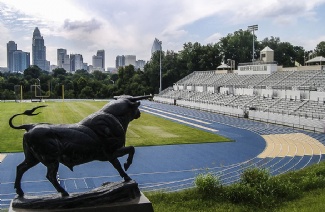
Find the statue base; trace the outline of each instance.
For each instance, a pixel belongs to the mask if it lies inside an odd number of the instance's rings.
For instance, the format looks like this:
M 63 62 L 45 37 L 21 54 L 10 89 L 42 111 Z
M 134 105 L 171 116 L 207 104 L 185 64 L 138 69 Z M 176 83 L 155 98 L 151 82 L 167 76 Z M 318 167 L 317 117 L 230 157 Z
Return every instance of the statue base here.
M 90 191 L 82 193 L 73 193 L 66 197 L 61 197 L 60 194 L 41 196 L 33 196 L 15 197 L 10 204 L 9 212 L 26 212 L 37 211 L 41 212 L 46 211 L 60 212 L 71 211 L 80 211 L 84 212 L 93 211 L 127 212 L 125 211 L 144 212 L 153 212 L 153 208 L 151 202 L 145 197 L 143 193 L 139 191 L 138 185 L 134 180 L 129 182 L 124 182 L 106 183 L 99 187 Z

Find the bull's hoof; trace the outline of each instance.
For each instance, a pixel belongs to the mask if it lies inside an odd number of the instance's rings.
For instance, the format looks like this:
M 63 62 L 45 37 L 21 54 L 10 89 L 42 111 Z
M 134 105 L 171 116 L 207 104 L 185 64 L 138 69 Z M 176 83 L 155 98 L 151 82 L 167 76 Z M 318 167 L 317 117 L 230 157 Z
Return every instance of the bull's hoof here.
M 16 194 L 17 192 L 18 197 L 24 197 L 24 191 L 23 193 L 22 189 L 16 189 Z
M 68 197 L 70 195 L 66 192 L 61 192 L 61 196 L 64 197 Z
M 129 176 L 125 176 L 127 177 L 124 177 L 125 182 L 128 182 L 132 180 Z

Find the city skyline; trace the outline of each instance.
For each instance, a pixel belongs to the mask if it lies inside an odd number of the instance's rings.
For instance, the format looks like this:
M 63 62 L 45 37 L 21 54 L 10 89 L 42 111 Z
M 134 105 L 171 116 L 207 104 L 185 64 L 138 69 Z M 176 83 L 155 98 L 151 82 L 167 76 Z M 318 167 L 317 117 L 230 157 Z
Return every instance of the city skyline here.
M 68 54 L 83 54 L 84 62 L 91 64 L 93 55 L 100 49 L 105 50 L 106 68 L 115 66 L 116 55 L 135 55 L 142 60 L 150 60 L 152 43 L 156 37 L 161 41 L 163 51 L 170 50 L 177 51 L 182 50 L 184 42 L 198 42 L 204 45 L 218 42 L 220 38 L 240 29 L 246 30 L 249 25 L 258 24 L 259 28 L 255 33 L 259 41 L 267 37 L 278 37 L 284 42 L 289 42 L 293 45 L 303 47 L 307 50 L 313 50 L 318 43 L 325 40 L 325 29 L 322 22 L 325 18 L 325 0 L 302 0 L 290 1 L 262 0 L 257 2 L 249 0 L 237 1 L 233 0 L 227 1 L 212 0 L 192 1 L 174 1 L 168 0 L 161 2 L 139 0 L 135 2 L 122 0 L 118 1 L 113 0 L 109 1 L 95 0 L 91 2 L 84 0 L 59 0 L 54 2 L 35 0 L 26 1 L 12 0 L 0 0 L 0 41 L 0 67 L 7 67 L 7 55 L 6 44 L 10 41 L 14 41 L 24 52 L 32 52 L 32 34 L 35 27 L 39 28 L 45 41 L 46 51 L 46 58 L 53 65 L 57 65 L 57 49 L 63 48 L 68 50 Z

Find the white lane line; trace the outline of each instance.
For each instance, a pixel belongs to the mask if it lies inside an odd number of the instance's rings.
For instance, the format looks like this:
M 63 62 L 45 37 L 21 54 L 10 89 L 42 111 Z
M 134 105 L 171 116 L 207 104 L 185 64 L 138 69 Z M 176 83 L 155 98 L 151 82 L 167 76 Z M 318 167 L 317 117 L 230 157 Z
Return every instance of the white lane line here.
M 205 124 L 209 125 L 210 124 L 212 123 L 208 122 L 207 122 L 199 120 L 192 118 L 187 117 L 185 116 L 179 115 L 172 113 L 164 111 L 157 109 L 152 108 L 145 106 L 142 107 L 145 108 L 156 111 L 158 111 L 158 112 L 167 114 L 172 115 L 178 117 L 179 117 L 190 120 Z
M 195 127 L 210 131 L 215 132 L 219 131 L 218 130 L 206 127 L 196 124 L 192 123 L 179 119 L 178 119 L 171 117 L 161 114 L 146 110 L 147 109 L 142 109 L 142 111 L 156 115 L 162 117 L 169 119 L 174 120 L 178 122 L 184 123 Z

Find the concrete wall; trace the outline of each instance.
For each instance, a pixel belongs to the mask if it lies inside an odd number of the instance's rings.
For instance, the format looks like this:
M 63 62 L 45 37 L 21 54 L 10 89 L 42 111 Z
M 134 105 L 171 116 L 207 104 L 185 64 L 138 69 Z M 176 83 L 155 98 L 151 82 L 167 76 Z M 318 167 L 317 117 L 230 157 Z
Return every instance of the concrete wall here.
M 297 128 L 308 130 L 312 130 L 312 131 L 324 133 L 325 131 L 325 120 L 323 119 L 318 119 L 306 118 L 302 116 L 298 116 L 285 114 L 281 114 L 269 112 L 257 111 L 250 110 L 249 113 L 249 119 L 261 121 L 269 123 L 272 123 L 279 124 L 292 127 Z

